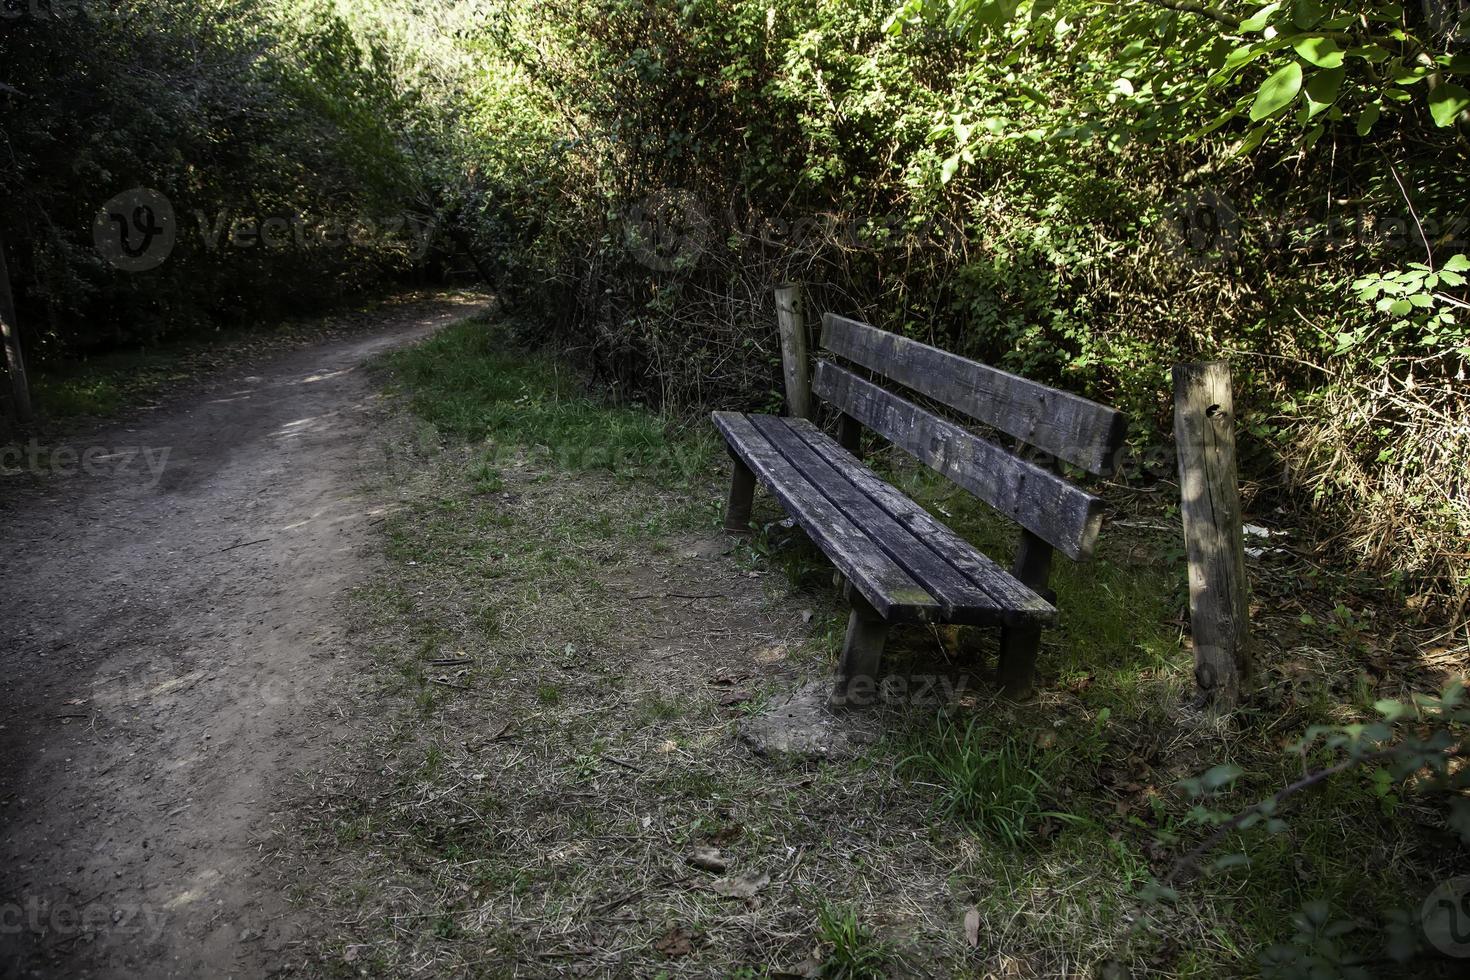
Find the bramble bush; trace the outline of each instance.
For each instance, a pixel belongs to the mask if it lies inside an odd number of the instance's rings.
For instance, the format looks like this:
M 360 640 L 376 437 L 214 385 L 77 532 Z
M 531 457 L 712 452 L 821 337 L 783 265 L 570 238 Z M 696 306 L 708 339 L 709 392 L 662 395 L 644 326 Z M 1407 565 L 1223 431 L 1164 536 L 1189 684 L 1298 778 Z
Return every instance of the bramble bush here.
M 771 288 L 784 280 L 806 284 L 814 309 L 840 311 L 1113 403 L 1129 413 L 1141 444 L 1166 440 L 1170 364 L 1225 355 L 1234 362 L 1252 507 L 1290 506 L 1351 558 L 1429 599 L 1424 614 L 1461 619 L 1470 593 L 1470 406 L 1466 406 L 1467 96 L 1464 5 L 1174 0 L 794 0 L 472 0 L 428 7 L 403 0 L 211 0 L 207 3 L 109 4 L 124 15 L 6 19 L 0 121 L 8 146 L 0 213 L 29 343 L 46 351 L 128 343 L 352 296 L 394 277 L 470 273 L 486 280 L 548 344 L 582 361 L 627 399 L 674 407 L 779 403 Z M 209 216 L 403 214 L 436 229 L 421 255 L 388 238 L 339 248 L 209 249 L 193 231 L 194 211 Z M 154 187 L 182 208 L 180 244 L 159 270 L 122 274 L 98 257 L 89 233 L 98 198 L 128 187 Z

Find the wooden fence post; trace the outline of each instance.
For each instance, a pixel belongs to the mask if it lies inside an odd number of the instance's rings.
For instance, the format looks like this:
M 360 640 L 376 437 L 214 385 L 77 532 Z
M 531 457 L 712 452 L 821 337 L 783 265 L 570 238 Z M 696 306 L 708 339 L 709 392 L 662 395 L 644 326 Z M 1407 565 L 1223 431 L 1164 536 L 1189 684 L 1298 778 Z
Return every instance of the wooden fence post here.
M 1196 683 L 1204 700 L 1227 708 L 1236 704 L 1252 664 L 1248 595 L 1236 462 L 1235 418 L 1227 361 L 1175 365 L 1173 369 L 1176 431 L 1183 525 L 1186 543 Z
M 794 417 L 810 419 L 812 415 L 811 379 L 808 361 L 808 342 L 804 317 L 801 286 L 797 284 L 785 284 L 775 288 L 775 300 L 778 316 L 788 414 Z
M 16 420 L 21 425 L 27 425 L 33 417 L 28 385 L 7 266 L 5 258 L 3 238 L 0 238 L 0 333 L 5 349 L 6 365 Z

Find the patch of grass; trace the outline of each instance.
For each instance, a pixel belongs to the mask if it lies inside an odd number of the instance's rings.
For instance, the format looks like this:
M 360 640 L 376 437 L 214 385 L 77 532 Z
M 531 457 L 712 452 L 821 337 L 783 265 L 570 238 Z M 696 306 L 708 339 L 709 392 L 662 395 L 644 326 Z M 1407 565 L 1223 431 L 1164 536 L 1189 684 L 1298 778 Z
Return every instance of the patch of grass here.
M 1251 854 L 1251 865 L 1199 878 L 1167 910 L 1145 905 L 1138 893 L 1205 833 L 1175 782 L 1228 758 L 1247 770 L 1228 803 L 1245 807 L 1293 778 L 1296 762 L 1279 747 L 1314 721 L 1342 721 L 1380 694 L 1354 673 L 1299 690 L 1288 684 L 1229 726 L 1188 706 L 1189 650 L 1180 641 L 1181 573 L 1164 536 L 1110 527 L 1092 564 L 1054 563 L 1062 622 L 1045 635 L 1040 693 L 1020 705 L 992 699 L 986 682 L 996 631 L 975 630 L 968 650 L 925 627 L 895 630 L 887 670 L 948 671 L 968 682 L 946 707 L 891 703 L 866 716 L 888 734 L 854 759 L 755 757 L 735 736 L 742 716 L 829 672 L 846 613 L 830 589 L 831 568 L 763 493 L 756 515 L 768 532 L 743 549 L 715 539 L 726 473 L 711 465 L 687 481 L 658 455 L 685 433 L 653 413 L 588 397 L 555 365 L 484 339 L 500 328 L 474 323 L 452 329 L 458 340 L 421 361 L 409 394 L 437 416 L 395 471 L 386 586 L 364 592 L 360 615 L 386 700 L 368 710 L 380 724 L 319 829 L 324 861 L 297 863 L 362 875 L 364 892 L 336 922 L 372 943 L 380 976 L 425 968 L 443 975 L 514 969 L 703 976 L 764 975 L 810 955 L 814 919 L 827 976 L 899 975 L 912 957 L 935 975 L 1073 976 L 1116 965 L 1130 975 L 1209 978 L 1250 974 L 1262 948 L 1291 939 L 1291 916 L 1310 899 L 1333 895 L 1333 914 L 1372 924 L 1386 908 L 1411 905 L 1416 876 L 1441 859 L 1413 841 L 1411 818 L 1347 780 L 1292 801 L 1289 833 L 1227 845 Z M 900 486 L 1005 565 L 1017 530 L 928 470 L 906 463 L 890 468 Z M 721 847 L 735 876 L 770 874 L 757 905 L 732 902 L 704 890 L 684 859 L 694 844 Z M 459 689 L 430 683 L 424 661 L 462 650 L 475 661 Z M 649 922 L 695 928 L 701 940 L 674 963 L 655 947 Z M 1327 646 L 1363 629 L 1357 615 L 1336 631 L 1309 632 L 1313 673 L 1336 661 Z M 622 426 L 614 462 L 589 465 L 572 450 Z M 365 813 L 370 798 L 374 832 L 366 839 L 336 839 L 335 822 Z M 979 915 L 979 945 L 968 945 L 959 924 L 970 908 Z M 441 937 L 431 925 L 449 914 L 463 934 Z M 430 732 L 439 758 L 427 766 Z
M 1015 849 L 1030 846 L 1036 839 L 1035 828 L 1045 817 L 1074 823 L 1078 818 L 1047 806 L 1048 792 L 1062 771 L 1057 755 L 1037 749 L 1023 733 L 1020 737 L 982 726 L 973 718 L 962 726 L 948 718 L 940 718 L 933 733 L 919 740 L 911 754 L 900 763 L 916 780 L 935 787 L 939 795 L 939 805 L 944 814 Z
M 62 420 L 85 416 L 109 416 L 133 405 L 145 403 L 168 386 L 189 380 L 191 373 L 183 358 L 190 348 L 166 347 L 152 350 L 115 352 L 73 362 L 44 364 L 33 374 L 33 393 L 37 411 L 51 418 Z
M 578 377 L 551 358 L 517 349 L 505 326 L 482 316 L 451 325 L 421 345 L 387 355 L 381 363 L 393 373 L 409 396 L 414 411 L 442 433 L 482 445 L 481 458 L 472 474 L 480 486 L 496 485 L 502 454 L 512 447 L 533 447 L 556 468 L 565 471 L 608 470 L 623 474 L 638 473 L 687 483 L 711 464 L 715 438 L 706 424 L 685 428 L 640 406 L 615 406 L 589 395 Z
M 872 929 L 862 923 L 854 909 L 823 903 L 818 907 L 817 937 L 825 949 L 825 956 L 821 964 L 821 975 L 832 980 L 880 980 L 888 975 L 886 968 L 892 955 L 891 945 L 879 939 Z

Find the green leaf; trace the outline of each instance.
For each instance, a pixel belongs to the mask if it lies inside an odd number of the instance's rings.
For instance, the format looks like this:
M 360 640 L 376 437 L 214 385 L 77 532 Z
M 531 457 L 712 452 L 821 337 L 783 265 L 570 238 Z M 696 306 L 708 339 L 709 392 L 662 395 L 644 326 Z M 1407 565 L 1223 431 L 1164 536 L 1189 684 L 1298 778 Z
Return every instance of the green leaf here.
M 1409 313 L 1414 305 L 1407 300 L 1398 300 L 1390 305 L 1388 312 L 1395 316 L 1403 316 Z
M 1309 105 L 1309 118 L 1328 108 L 1335 100 L 1340 90 L 1345 73 L 1345 68 L 1337 68 L 1314 72 L 1305 85 L 1306 98 Z
M 1332 69 L 1340 67 L 1344 61 L 1344 52 L 1332 38 L 1318 37 L 1306 37 L 1294 42 L 1293 48 L 1303 59 L 1321 68 Z
M 1230 764 L 1222 764 L 1211 768 L 1200 777 L 1205 788 L 1209 790 L 1217 790 L 1229 785 L 1243 774 L 1243 770 L 1237 766 Z
M 1291 104 L 1301 90 L 1303 79 L 1303 72 L 1300 64 L 1293 61 L 1268 77 L 1258 90 L 1250 111 L 1250 120 L 1259 121 L 1272 115 Z
M 1239 30 L 1244 33 L 1252 33 L 1262 31 L 1267 26 L 1271 17 L 1281 6 L 1281 2 L 1273 2 L 1261 8 L 1257 13 L 1241 22 Z
M 1389 52 L 1378 44 L 1369 44 L 1352 48 L 1347 51 L 1348 56 L 1358 57 L 1371 62 L 1378 62 L 1388 57 Z
M 1302 30 L 1308 30 L 1316 26 L 1326 15 L 1327 11 L 1324 5 L 1313 0 L 1296 0 L 1293 10 L 1292 23 Z
M 1465 272 L 1470 271 L 1470 256 L 1462 253 L 1453 256 L 1446 260 L 1441 267 L 1441 271 L 1458 272 Z
M 1428 99 L 1431 115 L 1437 126 L 1444 128 L 1453 125 L 1456 117 L 1470 105 L 1470 92 L 1456 84 L 1444 82 L 1429 92 Z
M 941 182 L 947 184 L 953 177 L 957 171 L 960 164 L 960 158 L 957 153 L 945 159 L 942 164 L 941 171 Z
M 1387 719 L 1393 721 L 1405 716 L 1410 710 L 1408 706 L 1395 700 L 1385 699 L 1375 702 L 1374 709 Z
M 1377 122 L 1381 114 L 1381 106 L 1375 103 L 1365 107 L 1359 115 L 1357 125 L 1357 132 L 1359 136 L 1366 136 Z
M 1254 151 L 1263 141 L 1269 127 L 1265 125 L 1259 125 L 1252 128 L 1231 150 L 1227 158 L 1232 158 L 1246 155 Z

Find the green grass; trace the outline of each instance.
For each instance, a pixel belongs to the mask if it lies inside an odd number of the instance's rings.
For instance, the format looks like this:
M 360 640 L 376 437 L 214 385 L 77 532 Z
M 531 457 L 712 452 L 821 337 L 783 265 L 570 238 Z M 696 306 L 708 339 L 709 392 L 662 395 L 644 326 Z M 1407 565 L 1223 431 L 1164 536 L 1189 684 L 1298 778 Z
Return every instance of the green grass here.
M 757 534 L 725 560 L 729 571 L 763 573 L 768 593 L 760 630 L 802 622 L 779 672 L 745 680 L 749 703 L 721 711 L 704 673 L 651 685 L 616 647 L 665 645 L 626 594 L 702 588 L 691 582 L 635 586 L 626 579 L 637 565 L 674 565 L 691 530 L 715 534 L 723 491 L 723 456 L 703 419 L 687 427 L 646 409 L 600 400 L 551 359 L 514 350 L 503 327 L 470 320 L 386 361 L 426 425 L 425 458 L 386 533 L 406 582 L 376 603 L 409 663 L 388 679 L 408 702 L 404 799 L 418 801 L 425 782 L 446 791 L 477 775 L 535 792 L 485 796 L 540 829 L 534 855 L 490 834 L 462 807 L 432 807 L 438 827 L 430 836 L 416 802 L 394 820 L 344 828 L 342 846 L 401 839 L 407 867 L 454 852 L 446 882 L 515 881 L 529 904 L 555 919 L 594 896 L 617 899 L 629 854 L 584 860 L 578 845 L 655 826 L 683 845 L 737 829 L 728 848 L 749 868 L 771 868 L 787 845 L 805 850 L 790 891 L 773 884 L 761 909 L 727 909 L 696 890 L 639 899 L 650 922 L 717 923 L 736 913 L 791 938 L 790 920 L 766 921 L 794 899 L 811 931 L 791 941 L 792 962 L 818 944 L 827 977 L 885 976 L 917 954 L 955 972 L 1006 958 L 1046 974 L 1117 960 L 1142 975 L 1210 978 L 1253 974 L 1258 952 L 1292 937 L 1291 916 L 1308 902 L 1328 897 L 1332 914 L 1371 924 L 1413 900 L 1412 868 L 1433 862 L 1412 839 L 1413 814 L 1389 812 L 1361 780 L 1343 779 L 1292 802 L 1285 835 L 1240 834 L 1223 849 L 1249 852 L 1251 864 L 1209 875 L 1183 889 L 1179 904 L 1158 911 L 1142 904 L 1139 891 L 1204 834 L 1176 781 L 1228 759 L 1247 771 L 1217 807 L 1242 809 L 1292 780 L 1300 766 L 1280 746 L 1311 723 L 1340 721 L 1372 700 L 1365 685 L 1275 692 L 1281 703 L 1240 713 L 1228 729 L 1186 707 L 1191 657 L 1180 641 L 1184 572 L 1170 536 L 1106 527 L 1097 559 L 1079 566 L 1058 557 L 1053 570 L 1061 622 L 1045 634 L 1039 697 L 1016 705 L 982 686 L 973 699 L 946 707 L 878 708 L 886 735 L 851 762 L 757 761 L 730 749 L 734 720 L 828 669 L 842 638 L 843 607 L 830 594 L 830 567 L 800 531 L 781 527 L 781 510 L 762 494 Z M 1004 565 L 1010 560 L 1017 529 L 937 475 L 885 453 L 877 463 L 903 489 Z M 462 648 L 475 654 L 470 696 L 427 680 L 422 661 Z M 896 630 L 893 649 L 925 670 L 954 668 L 926 628 Z M 729 976 L 748 952 L 711 928 L 704 941 Z M 446 726 L 458 709 L 466 726 L 427 753 L 407 733 Z M 509 943 L 519 957 L 536 951 L 457 916 L 475 943 Z M 959 925 L 967 907 L 980 912 L 980 947 L 964 945 Z M 560 844 L 570 857 L 540 878 L 524 876 Z M 1354 627 L 1310 634 L 1319 647 L 1358 636 Z M 512 721 L 504 742 L 468 744 Z M 994 658 L 994 631 L 983 631 L 981 649 Z M 895 909 L 920 910 L 906 924 Z
M 823 902 L 818 909 L 817 937 L 825 948 L 825 957 L 821 964 L 821 976 L 833 980 L 880 980 L 888 975 L 887 966 L 893 953 L 889 944 L 879 939 L 873 930 L 861 923 L 854 908 L 838 907 Z
M 32 374 L 32 391 L 37 413 L 49 418 L 61 420 L 87 416 L 110 416 L 132 406 L 146 403 L 171 385 L 189 380 L 192 374 L 183 356 L 189 349 L 177 347 L 164 347 L 152 350 L 115 352 L 73 362 L 40 365 Z
M 1049 806 L 1050 791 L 1066 773 L 1061 754 L 1036 748 L 1034 743 L 981 724 L 974 717 L 963 725 L 942 716 L 932 730 L 916 738 L 912 753 L 900 762 L 916 781 L 933 786 L 938 794 L 938 807 L 946 818 L 953 819 L 1012 848 L 1025 848 L 1039 842 L 1038 825 L 1047 818 L 1063 822 L 1076 822 L 1079 818 Z
M 482 492 L 499 484 L 500 452 L 530 447 L 562 471 L 607 470 L 622 474 L 638 474 L 687 482 L 710 465 L 714 437 L 707 425 L 686 427 L 639 406 L 615 406 L 588 394 L 578 375 L 549 358 L 516 348 L 505 327 L 480 316 L 447 327 L 424 344 L 386 356 L 382 361 L 409 395 L 414 412 L 444 434 L 486 447 L 472 474 Z

